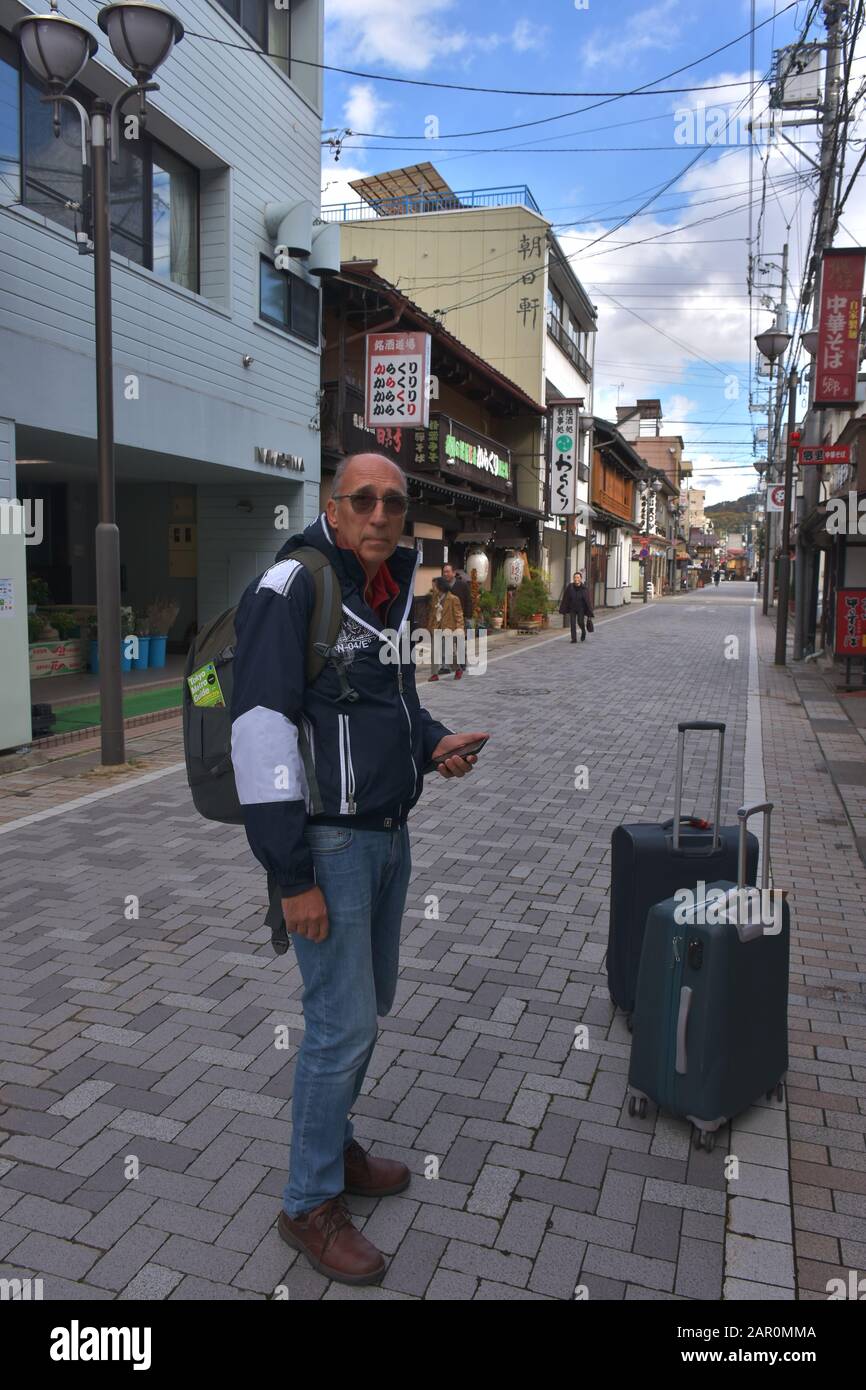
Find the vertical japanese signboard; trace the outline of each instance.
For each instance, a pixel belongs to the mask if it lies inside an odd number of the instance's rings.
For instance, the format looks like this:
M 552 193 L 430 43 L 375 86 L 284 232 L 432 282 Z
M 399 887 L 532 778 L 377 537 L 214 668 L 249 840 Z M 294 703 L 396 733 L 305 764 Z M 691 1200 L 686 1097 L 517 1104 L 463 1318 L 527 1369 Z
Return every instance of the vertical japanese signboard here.
M 855 403 L 859 360 L 859 347 L 864 271 L 866 263 L 866 248 L 838 249 L 824 251 L 819 302 L 819 337 L 815 365 L 815 407 L 829 407 Z
M 550 485 L 550 499 L 549 512 L 553 515 L 573 515 L 578 511 L 577 482 L 578 453 L 580 436 L 580 412 L 576 402 L 564 401 L 552 404 L 549 415 Z
M 848 657 L 861 656 L 866 658 L 866 588 L 845 588 L 837 591 L 837 601 L 835 631 L 835 654 Z
M 429 396 L 427 385 L 430 368 L 430 334 L 417 332 L 395 331 L 387 334 L 369 333 L 366 339 L 365 425 L 370 429 L 382 426 L 419 427 L 426 428 L 429 421 Z

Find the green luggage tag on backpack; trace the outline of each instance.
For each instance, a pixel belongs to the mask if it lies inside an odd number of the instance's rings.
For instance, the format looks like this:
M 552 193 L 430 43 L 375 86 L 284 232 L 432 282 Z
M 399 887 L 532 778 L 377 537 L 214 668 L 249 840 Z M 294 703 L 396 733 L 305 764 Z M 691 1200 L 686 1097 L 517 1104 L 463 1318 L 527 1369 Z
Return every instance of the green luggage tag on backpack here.
M 209 662 L 196 670 L 187 678 L 193 704 L 199 707 L 225 706 L 225 701 L 213 661 Z

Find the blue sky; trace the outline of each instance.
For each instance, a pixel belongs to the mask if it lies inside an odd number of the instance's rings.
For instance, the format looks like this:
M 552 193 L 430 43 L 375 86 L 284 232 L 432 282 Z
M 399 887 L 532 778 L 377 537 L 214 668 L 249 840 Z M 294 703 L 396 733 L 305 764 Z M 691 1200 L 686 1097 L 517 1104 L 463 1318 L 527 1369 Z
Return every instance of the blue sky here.
M 556 230 L 599 313 L 595 413 L 613 416 L 616 404 L 659 395 L 671 432 L 682 433 L 708 502 L 741 494 L 754 484 L 752 427 L 764 418 L 748 411 L 751 337 L 772 317 L 756 292 L 751 321 L 746 285 L 749 196 L 748 106 L 752 77 L 767 74 L 773 50 L 795 39 L 810 5 L 759 0 L 753 69 L 748 38 L 701 62 L 693 61 L 749 31 L 750 4 L 712 0 L 578 0 L 545 0 L 480 0 L 472 7 L 454 0 L 326 0 L 326 63 L 377 74 L 458 84 L 458 90 L 440 90 L 327 72 L 325 128 L 371 133 L 347 138 L 338 164 L 326 147 L 323 158 L 323 204 L 356 198 L 346 187 L 349 178 L 430 159 L 455 190 L 526 183 Z M 752 158 L 752 230 L 766 262 L 765 291 L 773 299 L 778 293 L 778 251 L 789 240 L 793 303 L 806 251 L 813 196 L 807 153 L 815 153 L 815 129 L 790 132 L 801 148 L 762 146 Z M 645 85 L 688 64 L 687 70 L 657 85 L 699 89 L 622 98 L 495 95 L 464 90 L 467 86 L 606 93 Z M 856 188 L 836 244 L 859 244 L 866 236 L 866 201 Z M 673 178 L 672 186 L 623 227 L 616 226 Z M 753 95 L 756 116 L 766 111 L 768 88 L 763 81 Z M 767 164 L 766 196 L 761 214 L 762 158 Z M 544 123 L 515 131 L 500 129 L 533 121 Z M 687 170 L 702 145 L 713 141 L 717 141 Z

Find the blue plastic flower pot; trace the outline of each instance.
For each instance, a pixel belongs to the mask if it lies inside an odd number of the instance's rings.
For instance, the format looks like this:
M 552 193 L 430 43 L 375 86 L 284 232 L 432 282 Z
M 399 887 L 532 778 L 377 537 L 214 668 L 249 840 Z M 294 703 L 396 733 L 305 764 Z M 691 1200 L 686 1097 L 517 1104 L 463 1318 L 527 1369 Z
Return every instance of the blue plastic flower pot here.
M 138 656 L 132 660 L 132 668 L 136 670 L 143 670 L 148 668 L 149 662 L 150 637 L 146 636 L 138 636 Z
M 149 665 L 151 669 L 164 668 L 166 664 L 167 638 L 165 635 L 158 636 L 151 635 L 150 640 Z
M 120 650 L 120 668 L 122 672 L 129 672 L 132 668 L 132 659 L 125 654 L 126 648 L 126 639 L 122 638 Z

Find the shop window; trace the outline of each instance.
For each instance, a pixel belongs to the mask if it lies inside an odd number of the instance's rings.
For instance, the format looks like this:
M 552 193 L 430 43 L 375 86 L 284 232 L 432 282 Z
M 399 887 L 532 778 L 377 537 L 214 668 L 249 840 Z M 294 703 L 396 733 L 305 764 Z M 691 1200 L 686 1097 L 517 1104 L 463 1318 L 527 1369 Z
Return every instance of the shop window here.
M 8 35 L 0 34 L 0 204 L 9 205 L 20 201 L 20 104 L 17 47 Z
M 296 275 L 275 269 L 271 261 L 263 256 L 260 261 L 260 315 L 263 320 L 317 345 L 319 341 L 320 299 L 318 288 Z
M 247 34 L 267 55 L 274 64 L 288 75 L 290 71 L 291 37 L 291 10 L 287 0 L 278 8 L 273 0 L 216 0 L 221 8 L 244 29 Z

